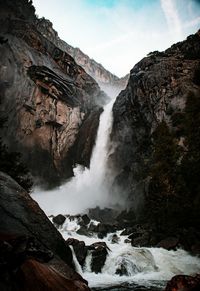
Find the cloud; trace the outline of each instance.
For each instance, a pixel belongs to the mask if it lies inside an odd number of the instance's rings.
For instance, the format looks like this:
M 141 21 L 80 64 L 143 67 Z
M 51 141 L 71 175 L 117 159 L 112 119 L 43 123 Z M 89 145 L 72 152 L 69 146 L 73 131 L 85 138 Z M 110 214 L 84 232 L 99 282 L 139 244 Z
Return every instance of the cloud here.
M 200 17 L 197 17 L 189 21 L 187 21 L 184 25 L 184 27 L 187 28 L 193 27 L 197 25 L 199 25 L 200 27 Z
M 138 61 L 151 51 L 156 50 L 164 50 L 175 42 L 179 41 L 191 33 L 194 33 L 193 24 L 197 23 L 199 15 L 195 12 L 197 4 L 190 7 L 191 13 L 188 13 L 188 0 L 164 0 L 160 1 L 136 0 L 120 0 L 112 1 L 112 5 L 106 7 L 107 0 L 103 1 L 104 5 L 100 5 L 103 2 L 95 0 L 95 4 L 92 0 L 77 0 L 73 1 L 69 0 L 32 0 L 36 8 L 36 13 L 51 20 L 60 37 L 74 47 L 78 47 L 85 53 L 103 65 L 106 69 L 119 76 L 123 76 L 127 74 Z
M 182 37 L 182 27 L 181 20 L 179 16 L 178 10 L 176 6 L 176 1 L 174 0 L 161 0 L 161 6 L 165 15 L 168 26 L 170 32 L 176 39 L 177 35 L 178 37 Z

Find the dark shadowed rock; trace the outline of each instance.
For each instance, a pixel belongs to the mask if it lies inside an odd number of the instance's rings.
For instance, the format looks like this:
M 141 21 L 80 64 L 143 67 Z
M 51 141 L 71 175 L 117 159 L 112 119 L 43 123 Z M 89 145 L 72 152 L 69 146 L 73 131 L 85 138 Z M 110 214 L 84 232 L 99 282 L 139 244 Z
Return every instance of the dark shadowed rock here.
M 37 204 L 24 189 L 19 186 L 15 181 L 5 174 L 0 171 L 0 263 L 0 289 L 8 291 L 10 290 L 17 291 L 22 290 L 26 291 L 31 290 L 58 290 L 88 290 L 87 283 L 80 275 L 73 270 L 73 263 L 71 250 L 66 244 L 62 237 Z
M 128 227 L 124 229 L 120 234 L 121 235 L 130 235 L 137 230 L 135 229 L 137 228 L 132 227 Z
M 124 229 L 122 228 L 130 229 L 133 225 L 135 222 L 136 217 L 135 216 L 135 212 L 132 210 L 126 211 L 128 210 L 125 210 L 121 212 L 116 218 L 116 220 L 118 224 L 119 229 Z
M 130 77 L 127 87 L 118 96 L 113 107 L 113 125 L 111 137 L 114 147 L 109 159 L 109 165 L 116 174 L 112 192 L 118 194 L 123 193 L 124 200 L 128 201 L 127 205 L 135 211 L 136 221 L 150 222 L 155 225 L 155 232 L 159 233 L 157 243 L 164 237 L 172 236 L 180 231 L 180 227 L 195 227 L 195 233 L 199 228 L 199 203 L 200 199 L 199 182 L 199 137 L 199 120 L 200 104 L 199 100 L 200 44 L 200 31 L 190 36 L 185 40 L 172 46 L 164 52 L 153 52 L 136 64 L 130 72 Z M 184 156 L 187 151 L 187 157 Z
M 113 232 L 117 229 L 112 225 L 104 223 L 100 223 L 97 225 L 97 229 L 96 229 L 98 237 L 102 239 L 104 237 L 109 233 Z
M 169 237 L 167 238 L 166 238 L 161 241 L 157 244 L 157 247 L 166 248 L 164 249 L 170 250 L 174 250 L 178 247 L 179 243 L 179 238 L 175 237 Z
M 59 226 L 63 224 L 66 219 L 66 217 L 64 215 L 60 214 L 58 215 L 54 217 L 53 217 L 52 221 L 57 225 Z
M 128 276 L 128 274 L 126 266 L 122 263 L 121 263 L 119 267 L 118 265 L 118 269 L 117 267 L 115 274 L 122 276 Z
M 118 238 L 117 234 L 113 234 L 111 240 L 112 243 L 118 243 L 119 241 L 119 236 Z
M 87 236 L 91 234 L 89 232 L 87 226 L 83 225 L 77 230 L 77 234 L 83 235 Z
M 103 223 L 110 224 L 115 224 L 116 222 L 116 218 L 119 213 L 119 211 L 114 209 L 108 208 L 101 209 L 100 207 L 96 207 L 94 208 L 90 208 L 88 214 L 91 219 L 94 219 Z
M 200 289 L 200 275 L 192 276 L 180 275 L 176 275 L 178 276 L 174 276 L 167 284 L 165 291 L 199 291 Z
M 10 234 L 27 235 L 35 238 L 38 243 L 42 246 L 52 251 L 56 255 L 63 259 L 68 265 L 72 266 L 72 257 L 71 250 L 66 245 L 60 233 L 56 229 L 43 212 L 38 205 L 25 190 L 18 185 L 15 181 L 4 173 L 0 172 L 0 216 L 0 232 Z
M 85 225 L 88 225 L 90 221 L 90 219 L 87 214 L 85 214 L 81 216 L 82 220 Z
M 24 262 L 21 267 L 16 276 L 19 282 L 19 286 L 22 285 L 20 290 L 27 291 L 36 291 L 34 290 L 43 291 L 48 291 L 52 290 L 61 291 L 73 291 L 77 290 L 84 291 L 88 291 L 90 290 L 84 281 L 75 280 L 73 281 L 64 277 L 53 269 L 47 266 L 36 261 L 31 259 Z
M 149 242 L 150 238 L 149 233 L 143 233 L 142 235 L 135 238 L 132 238 L 131 243 L 132 246 L 137 247 L 147 247 L 149 246 Z
M 109 248 L 108 250 L 108 248 L 105 242 L 98 242 L 89 246 L 88 249 L 92 251 L 92 255 L 91 268 L 92 272 L 99 273 L 100 273 L 105 263 Z
M 87 255 L 87 248 L 84 241 L 80 241 L 76 239 L 72 238 L 68 238 L 66 241 L 67 246 L 68 245 L 72 245 L 78 261 L 81 266 L 83 266 L 84 265 L 85 259 Z
M 96 225 L 92 222 L 89 224 L 88 231 L 94 233 L 92 232 L 97 232 L 97 225 Z

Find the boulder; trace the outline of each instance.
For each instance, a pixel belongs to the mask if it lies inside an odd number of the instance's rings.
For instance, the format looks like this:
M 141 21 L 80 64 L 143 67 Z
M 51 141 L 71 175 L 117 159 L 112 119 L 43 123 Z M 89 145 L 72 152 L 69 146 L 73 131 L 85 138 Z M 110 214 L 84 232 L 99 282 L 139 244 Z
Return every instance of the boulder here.
M 84 225 L 82 226 L 77 230 L 77 234 L 84 235 L 84 236 L 88 236 L 89 234 L 89 232 L 87 226 Z
M 92 250 L 92 255 L 91 268 L 92 272 L 99 273 L 100 273 L 105 263 L 109 248 L 107 246 L 105 242 L 98 242 L 94 243 L 87 248 L 90 250 Z
M 134 247 L 148 247 L 149 245 L 149 233 L 145 233 L 140 236 L 131 240 L 131 245 Z
M 91 222 L 88 228 L 88 231 L 94 233 L 92 232 L 97 232 L 98 226 L 99 225 L 96 225 L 92 222 Z
M 11 290 L 15 291 L 24 290 L 22 291 L 36 290 L 40 291 L 45 290 L 78 290 L 89 290 L 87 283 L 82 277 L 71 269 L 60 259 L 53 258 L 53 253 L 37 242 L 37 241 L 34 237 L 11 234 L 0 233 L 0 290 L 5 291 Z
M 125 228 L 130 229 L 135 222 L 136 216 L 135 217 L 135 212 L 132 210 L 126 211 L 128 210 L 125 210 L 121 212 L 116 218 L 117 224 L 118 222 L 119 229 L 121 229 Z
M 118 238 L 117 234 L 113 234 L 111 240 L 112 243 L 118 243 L 119 241 L 119 236 Z
M 60 233 L 56 229 L 39 206 L 23 188 L 18 184 L 10 177 L 4 173 L 0 172 L 0 217 L 0 232 L 13 235 L 14 234 L 18 235 L 34 237 L 37 242 L 46 249 L 50 250 L 57 256 L 64 260 L 68 265 L 73 267 L 71 250 L 66 244 Z
M 83 266 L 84 265 L 85 259 L 87 255 L 87 248 L 84 241 L 80 241 L 76 239 L 72 238 L 68 238 L 66 241 L 67 246 L 68 245 L 72 245 L 78 261 L 81 266 Z
M 97 226 L 98 237 L 102 239 L 104 237 L 109 233 L 113 232 L 117 229 L 112 225 L 103 223 L 99 223 Z
M 179 275 L 174 276 L 167 284 L 165 291 L 199 291 L 200 289 L 200 274 L 199 274 L 195 276 Z
M 117 267 L 115 274 L 122 276 L 128 276 L 127 267 L 127 266 L 122 263 L 121 263 L 119 267 L 118 265 L 118 269 Z
M 157 247 L 166 248 L 164 249 L 170 250 L 174 250 L 178 247 L 179 243 L 179 238 L 175 237 L 168 237 L 160 241 L 157 245 Z
M 119 211 L 114 209 L 108 208 L 101 209 L 101 208 L 97 206 L 98 207 L 92 208 L 90 208 L 88 213 L 89 217 L 96 220 L 101 222 L 102 223 L 107 224 L 107 223 L 111 224 L 115 224 L 116 222 L 116 218 L 119 212 Z
M 86 215 L 88 214 L 85 214 L 81 216 L 79 224 L 79 225 L 83 226 L 81 225 L 85 225 L 85 226 L 89 224 L 90 222 L 90 218 Z
M 128 227 L 124 229 L 120 234 L 121 235 L 129 235 L 133 234 L 134 231 L 135 233 L 135 228 L 133 227 Z
M 66 218 L 64 215 L 60 214 L 58 215 L 54 217 L 53 217 L 52 221 L 58 226 L 60 226 L 65 222 Z
M 72 281 L 72 280 L 66 278 L 59 273 L 55 271 L 56 270 L 48 266 L 40 263 L 33 259 L 29 259 L 23 263 L 20 269 L 17 273 L 16 278 L 19 282 L 19 286 L 21 286 L 20 290 L 27 291 L 36 291 L 34 290 L 43 291 L 48 291 L 52 290 L 61 291 L 78 291 L 76 290 L 84 291 L 88 291 L 90 290 L 85 282 L 76 280 Z

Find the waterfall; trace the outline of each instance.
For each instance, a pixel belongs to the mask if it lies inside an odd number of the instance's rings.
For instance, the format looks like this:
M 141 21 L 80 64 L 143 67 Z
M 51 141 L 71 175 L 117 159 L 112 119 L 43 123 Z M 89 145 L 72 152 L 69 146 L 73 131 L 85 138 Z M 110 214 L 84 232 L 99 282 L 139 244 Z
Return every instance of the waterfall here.
M 77 259 L 76 255 L 74 251 L 74 249 L 72 245 L 69 246 L 72 252 L 73 261 L 74 263 L 75 269 L 79 274 L 83 276 L 82 268 L 81 267 Z
M 57 189 L 50 191 L 44 191 L 36 189 L 32 195 L 34 199 L 38 202 L 41 208 L 49 215 L 55 215 L 59 213 L 68 214 L 74 214 L 81 213 L 90 208 L 98 206 L 103 207 L 109 206 L 109 195 L 108 186 L 106 180 L 106 172 L 107 152 L 109 139 L 112 127 L 112 107 L 115 100 L 113 98 L 104 108 L 104 110 L 100 117 L 99 126 L 95 145 L 93 151 L 90 164 L 90 168 L 85 168 L 78 164 L 74 169 L 74 177 L 69 181 Z

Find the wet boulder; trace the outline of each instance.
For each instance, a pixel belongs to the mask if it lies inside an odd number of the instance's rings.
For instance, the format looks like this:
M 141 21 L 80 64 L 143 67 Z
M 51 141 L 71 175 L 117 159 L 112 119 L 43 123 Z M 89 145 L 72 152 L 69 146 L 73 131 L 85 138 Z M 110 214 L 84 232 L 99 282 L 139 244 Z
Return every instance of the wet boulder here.
M 143 233 L 143 234 L 135 238 L 132 238 L 131 243 L 132 246 L 135 247 L 145 247 L 149 246 L 150 237 L 148 231 L 147 233 Z
M 84 225 L 82 226 L 77 230 L 77 234 L 87 236 L 89 236 L 89 232 L 87 226 Z
M 60 214 L 54 217 L 53 218 L 52 220 L 53 222 L 56 226 L 60 226 L 65 222 L 66 218 L 64 215 Z
M 117 243 L 119 242 L 119 236 L 118 238 L 117 234 L 113 234 L 111 238 L 111 243 L 114 243 L 112 244 Z
M 89 209 L 89 217 L 96 220 L 101 222 L 102 223 L 107 223 L 114 224 L 116 222 L 116 218 L 119 213 L 118 211 L 114 209 L 108 208 L 101 209 L 101 208 L 97 206 L 97 207 Z
M 196 291 L 200 290 L 200 274 L 199 274 L 195 276 L 179 275 L 174 276 L 167 284 L 165 291 Z
M 87 285 L 87 283 L 83 281 L 79 281 L 75 280 L 73 281 L 61 275 L 52 268 L 46 265 L 40 263 L 33 259 L 29 259 L 23 263 L 16 277 L 21 287 L 22 288 L 18 290 L 31 291 L 36 291 L 34 290 L 43 291 L 55 290 L 58 291 L 73 291 L 77 290 L 84 291 L 88 291 L 90 290 Z
M 92 222 L 89 224 L 88 231 L 94 233 L 95 231 L 96 233 L 98 229 L 98 225 L 96 225 Z
M 134 233 L 135 232 L 135 228 L 133 227 L 128 227 L 124 229 L 120 234 L 121 235 L 130 235 Z
M 82 290 L 89 290 L 87 283 L 78 273 L 76 273 L 61 261 L 55 258 L 52 252 L 41 244 L 33 237 L 26 235 L 21 235 L 0 233 L 0 290 L 5 291 L 11 290 L 16 291 L 20 290 L 27 291 L 31 291 L 35 290 L 42 291 L 47 291 L 51 290 L 64 291 Z
M 85 259 L 87 255 L 87 248 L 84 241 L 80 241 L 76 239 L 72 238 L 68 238 L 66 241 L 66 244 L 69 245 L 73 246 L 74 251 L 76 255 L 78 261 L 81 266 L 83 266 L 85 261 Z
M 115 274 L 122 276 L 128 276 L 128 274 L 126 266 L 122 263 L 121 263 L 116 270 Z
M 105 242 L 96 242 L 89 246 L 88 249 L 92 251 L 92 252 L 91 271 L 96 273 L 100 273 L 105 263 L 108 253 L 109 248 L 107 246 Z
M 15 181 L 10 177 L 4 173 L 0 172 L 0 193 L 1 191 L 0 200 L 0 233 L 4 233 L 8 235 L 16 234 L 22 236 L 27 236 L 31 237 L 34 236 L 34 246 L 38 243 L 46 249 L 47 249 L 54 253 L 55 256 L 58 256 L 68 264 L 68 265 L 73 267 L 71 249 L 67 246 L 66 246 L 65 242 L 61 235 L 53 225 L 39 206 L 23 188 Z
M 121 212 L 116 218 L 116 220 L 120 228 L 120 229 L 127 228 L 131 228 L 133 224 L 134 224 L 136 219 L 135 214 L 136 213 L 132 210 L 126 211 L 128 210 L 125 210 Z
M 85 214 L 81 216 L 81 218 L 84 224 L 87 225 L 90 223 L 90 219 L 87 214 Z
M 113 225 L 101 223 L 100 222 L 97 226 L 98 237 L 102 239 L 103 238 L 109 233 L 114 232 L 116 229 Z
M 175 237 L 168 237 L 160 241 L 157 245 L 157 247 L 159 247 L 169 250 L 174 250 L 178 247 L 179 243 L 179 238 Z

